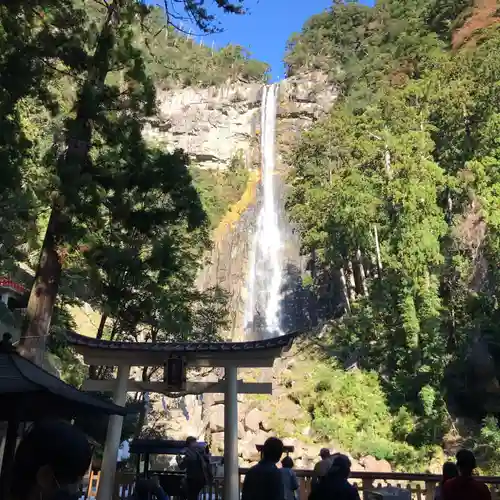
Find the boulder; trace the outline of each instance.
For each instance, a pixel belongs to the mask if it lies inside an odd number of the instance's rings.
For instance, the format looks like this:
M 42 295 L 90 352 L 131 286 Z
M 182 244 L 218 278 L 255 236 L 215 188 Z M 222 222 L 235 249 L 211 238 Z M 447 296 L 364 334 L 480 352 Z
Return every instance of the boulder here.
M 280 437 L 283 438 L 290 437 L 296 434 L 297 430 L 296 426 L 293 422 L 286 420 L 288 421 L 285 421 L 282 428 L 282 432 Z
M 283 439 L 283 442 L 285 446 L 293 446 L 295 449 L 294 455 L 296 451 L 297 453 L 298 447 L 298 440 L 295 438 L 291 438 L 287 437 Z M 298 456 L 297 454 L 296 456 Z
M 354 472 L 364 472 L 365 470 L 365 468 L 361 465 L 359 461 L 353 458 L 351 458 L 351 471 Z
M 390 463 L 386 460 L 384 459 L 378 461 L 379 472 L 388 473 L 392 472 L 392 467 Z
M 279 409 L 280 413 L 286 417 L 287 422 L 296 422 L 303 419 L 306 416 L 304 411 L 302 408 L 287 397 L 288 398 L 282 398 L 278 401 L 276 401 L 276 405 Z
M 222 454 L 224 447 L 224 433 L 222 432 L 213 432 L 211 435 L 211 452 L 215 455 Z
M 260 454 L 257 450 L 256 445 L 258 444 L 262 444 L 268 436 L 267 434 L 263 434 L 262 431 L 257 434 L 252 433 L 251 431 L 247 431 L 243 440 L 240 441 L 239 448 L 239 453 L 243 460 L 247 462 L 252 462 L 260 460 Z
M 224 403 L 224 394 L 222 393 L 207 393 L 209 394 L 204 394 L 203 401 L 205 408 L 208 408 L 215 405 L 222 404 Z
M 241 443 L 239 453 L 242 459 L 248 462 L 255 462 L 260 460 L 260 454 L 256 449 L 254 443 L 243 442 L 245 443 Z
M 256 433 L 260 430 L 260 426 L 265 417 L 263 413 L 258 409 L 254 407 L 246 416 L 244 422 L 246 429 Z
M 257 445 L 263 445 L 266 440 L 271 436 L 272 436 L 272 433 L 268 433 L 261 430 L 259 430 L 259 431 L 253 438 L 254 447 Z
M 304 457 L 308 457 L 314 460 L 319 460 L 319 453 L 321 449 L 323 446 L 316 444 L 311 444 L 313 445 L 308 445 L 304 446 Z
M 238 439 L 243 439 L 245 436 L 245 430 L 244 426 L 242 422 L 238 422 Z
M 316 462 L 315 460 L 305 458 L 301 460 L 302 465 L 303 464 L 302 468 L 305 469 L 309 469 L 307 470 L 313 469 Z
M 363 466 L 365 471 L 369 472 L 384 473 L 388 472 L 392 472 L 392 468 L 388 461 L 384 460 L 378 460 L 374 457 L 370 455 L 361 458 L 359 462 Z
M 213 405 L 208 411 L 208 428 L 213 432 L 220 432 L 224 430 L 224 405 Z

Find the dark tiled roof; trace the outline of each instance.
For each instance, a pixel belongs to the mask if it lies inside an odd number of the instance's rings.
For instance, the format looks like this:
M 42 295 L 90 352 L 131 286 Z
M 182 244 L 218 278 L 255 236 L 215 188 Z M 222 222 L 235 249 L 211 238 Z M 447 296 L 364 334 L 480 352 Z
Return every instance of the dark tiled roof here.
M 291 346 L 295 338 L 299 336 L 300 332 L 291 333 L 285 335 L 259 341 L 239 342 L 187 342 L 171 343 L 159 342 L 155 343 L 147 342 L 136 342 L 115 341 L 99 340 L 81 335 L 74 332 L 68 332 L 67 337 L 68 341 L 71 345 L 97 348 L 107 350 L 123 350 L 131 352 L 143 351 L 156 352 L 183 352 L 188 353 L 195 352 L 199 353 L 226 352 L 260 351 L 270 349 L 285 349 Z
M 23 285 L 13 281 L 8 278 L 4 277 L 0 277 L 0 288 L 8 288 L 20 294 L 23 294 L 28 292 L 28 291 Z
M 10 343 L 6 336 L 0 344 L 0 420 L 6 420 L 10 417 L 14 416 L 20 420 L 28 421 L 50 416 L 67 417 L 72 417 L 82 413 L 94 414 L 98 412 L 109 414 L 126 414 L 125 409 L 106 400 L 87 394 L 64 382 L 17 353 Z

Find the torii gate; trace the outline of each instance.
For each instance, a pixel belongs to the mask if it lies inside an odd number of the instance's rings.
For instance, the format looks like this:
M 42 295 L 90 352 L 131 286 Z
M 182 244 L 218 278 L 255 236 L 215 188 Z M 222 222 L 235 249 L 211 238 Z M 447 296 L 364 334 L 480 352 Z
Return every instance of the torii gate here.
M 106 366 L 117 366 L 117 378 L 113 380 L 87 380 L 82 388 L 91 391 L 112 391 L 114 403 L 123 406 L 126 401 L 127 392 L 169 392 L 170 389 L 165 382 L 141 382 L 129 379 L 131 366 L 164 366 L 171 358 L 181 358 L 187 367 L 215 367 L 224 369 L 224 379 L 217 383 L 203 382 L 186 382 L 186 392 L 224 393 L 224 500 L 239 500 L 238 435 L 238 418 L 237 397 L 238 393 L 254 394 L 272 394 L 272 383 L 246 383 L 236 377 L 238 368 L 259 368 L 272 367 L 276 358 L 286 351 L 290 349 L 298 333 L 294 333 L 260 341 L 242 342 L 178 343 L 158 343 L 142 342 L 136 343 L 99 340 L 73 333 L 68 333 L 68 341 L 89 365 Z M 123 421 L 122 416 L 111 416 L 109 421 L 99 483 L 98 500 L 108 500 L 112 498 L 116 468 L 116 459 L 119 447 Z

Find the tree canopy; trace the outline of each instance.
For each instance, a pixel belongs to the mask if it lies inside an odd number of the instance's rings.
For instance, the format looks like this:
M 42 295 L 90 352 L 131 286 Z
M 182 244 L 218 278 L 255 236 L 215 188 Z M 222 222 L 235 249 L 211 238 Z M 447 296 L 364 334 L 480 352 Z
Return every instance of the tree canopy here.
M 453 416 L 465 416 L 479 421 L 498 412 L 498 370 L 500 366 L 497 328 L 499 284 L 497 176 L 498 150 L 498 57 L 500 41 L 498 26 L 485 23 L 458 48 L 455 42 L 469 16 L 478 15 L 470 2 L 380 0 L 373 9 L 354 2 L 334 2 L 332 9 L 309 20 L 301 33 L 292 37 L 286 59 L 289 74 L 316 69 L 328 72 L 341 94 L 330 115 L 304 134 L 288 158 L 293 166 L 288 210 L 301 232 L 304 252 L 311 255 L 318 269 L 311 282 L 311 289 L 320 299 L 324 292 L 323 281 L 339 275 L 338 287 L 344 288 L 344 316 L 331 322 L 329 338 L 342 360 L 355 360 L 360 367 L 378 371 L 394 413 L 405 407 L 416 420 L 406 440 L 411 444 L 441 444 L 446 434 L 454 429 Z

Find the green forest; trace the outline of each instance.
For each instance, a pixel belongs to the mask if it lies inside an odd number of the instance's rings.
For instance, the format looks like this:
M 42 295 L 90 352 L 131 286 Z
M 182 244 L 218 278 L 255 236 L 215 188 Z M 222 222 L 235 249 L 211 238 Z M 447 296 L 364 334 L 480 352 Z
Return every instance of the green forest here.
M 498 15 L 496 2 L 429 0 L 380 0 L 373 9 L 354 2 L 335 2 L 331 10 L 310 19 L 299 34 L 292 36 L 286 60 L 289 75 L 316 70 L 325 71 L 339 90 L 339 97 L 329 116 L 303 135 L 289 155 L 291 192 L 288 201 L 288 210 L 302 237 L 303 253 L 312 256 L 314 270 L 306 283 L 314 294 L 327 300 L 324 283 L 336 278 L 344 285 L 345 314 L 331 322 L 322 337 L 323 348 L 334 352 L 342 363 L 376 373 L 393 420 L 392 431 L 386 428 L 387 418 L 376 418 L 377 408 L 358 407 L 363 416 L 339 429 L 332 406 L 334 379 L 318 372 L 313 400 L 310 404 L 317 430 L 356 435 L 378 425 L 385 440 L 372 443 L 370 452 L 410 468 L 418 467 L 411 457 L 420 454 L 419 463 L 430 462 L 437 446 L 452 450 L 454 443 L 465 443 L 476 450 L 488 472 L 499 472 L 497 416 L 499 412 L 500 336 L 500 274 L 500 147 L 500 30 L 493 23 L 474 25 L 476 20 Z M 346 388 L 343 396 L 353 401 Z

